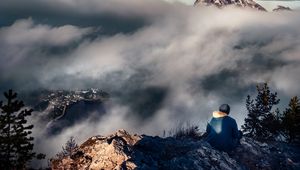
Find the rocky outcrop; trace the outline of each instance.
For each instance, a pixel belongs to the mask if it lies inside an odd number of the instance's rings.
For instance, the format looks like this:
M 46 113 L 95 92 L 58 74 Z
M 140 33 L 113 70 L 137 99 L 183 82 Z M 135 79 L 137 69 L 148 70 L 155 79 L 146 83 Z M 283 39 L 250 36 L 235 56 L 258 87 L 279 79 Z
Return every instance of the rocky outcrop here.
M 267 10 L 253 0 L 197 0 L 194 2 L 194 6 L 199 6 L 203 5 L 208 6 L 212 5 L 220 8 L 231 5 L 234 6 L 246 8 L 250 8 L 262 11 L 266 11 Z
M 120 130 L 115 133 L 107 137 L 99 136 L 92 137 L 82 144 L 77 152 L 71 156 L 65 158 L 61 160 L 52 160 L 51 168 L 54 169 L 115 169 L 122 169 L 120 168 L 126 166 L 130 169 L 133 169 L 137 167 L 134 163 L 130 163 L 129 159 L 131 154 L 133 150 L 133 146 L 139 141 L 141 140 L 141 137 L 137 135 L 129 135 L 125 130 Z
M 165 138 L 142 135 L 132 135 L 124 130 L 120 130 L 115 133 L 106 137 L 102 136 L 98 136 L 92 137 L 82 144 L 79 148 L 73 155 L 57 160 L 51 160 L 51 169 L 89 169 L 94 170 L 105 169 L 114 169 L 118 170 L 123 169 L 148 169 L 170 169 L 175 170 L 190 169 L 188 170 L 213 169 L 227 170 L 236 169 L 298 169 L 300 167 L 297 161 L 299 161 L 300 152 L 298 147 L 280 143 L 261 143 L 248 138 L 241 139 L 241 145 L 236 151 L 229 153 L 221 152 L 212 148 L 209 144 L 202 140 L 197 140 L 188 138 L 176 139 L 171 137 Z

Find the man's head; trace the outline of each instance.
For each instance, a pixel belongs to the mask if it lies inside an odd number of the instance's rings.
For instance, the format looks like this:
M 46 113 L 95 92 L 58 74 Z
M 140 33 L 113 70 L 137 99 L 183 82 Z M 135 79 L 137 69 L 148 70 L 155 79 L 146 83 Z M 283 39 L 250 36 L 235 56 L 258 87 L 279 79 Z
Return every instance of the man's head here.
M 227 116 L 230 112 L 230 106 L 227 104 L 223 104 L 219 107 L 219 111 L 227 114 Z

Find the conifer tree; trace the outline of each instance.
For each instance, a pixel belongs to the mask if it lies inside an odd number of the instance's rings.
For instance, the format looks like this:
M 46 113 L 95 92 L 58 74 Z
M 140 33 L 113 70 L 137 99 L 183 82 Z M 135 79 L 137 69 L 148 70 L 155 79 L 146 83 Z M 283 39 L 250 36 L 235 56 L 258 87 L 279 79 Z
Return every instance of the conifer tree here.
M 25 169 L 27 163 L 36 155 L 33 151 L 33 143 L 32 145 L 33 137 L 29 136 L 34 125 L 27 125 L 26 117 L 31 115 L 32 111 L 33 110 L 23 109 L 24 105 L 22 101 L 16 100 L 17 96 L 17 93 L 14 93 L 11 89 L 10 91 L 3 93 L 6 99 L 6 103 L 1 102 L 0 109 L 1 109 L 0 118 L 0 169 L 10 170 L 13 169 Z
M 257 95 L 255 99 L 251 99 L 251 98 L 248 94 L 246 101 L 246 106 L 248 113 L 247 117 L 245 119 L 245 123 L 242 127 L 242 130 L 246 136 L 252 137 L 259 140 L 266 139 L 274 139 L 275 136 L 279 129 L 279 120 L 277 116 L 274 112 L 271 112 L 273 107 L 273 106 L 278 104 L 280 100 L 278 99 L 277 98 L 277 93 L 272 93 L 269 88 L 267 83 L 263 83 L 265 84 L 257 85 Z M 276 113 L 280 112 L 277 109 Z
M 62 147 L 62 151 L 57 154 L 56 156 L 58 159 L 62 159 L 64 157 L 68 156 L 72 156 L 76 151 L 79 148 L 73 136 L 71 136 L 67 142 L 66 141 L 65 146 Z
M 282 126 L 285 133 L 284 133 L 287 138 L 289 142 L 297 142 L 299 145 L 300 141 L 300 102 L 297 96 L 296 96 L 292 98 L 289 103 L 289 107 L 283 112 L 282 122 Z

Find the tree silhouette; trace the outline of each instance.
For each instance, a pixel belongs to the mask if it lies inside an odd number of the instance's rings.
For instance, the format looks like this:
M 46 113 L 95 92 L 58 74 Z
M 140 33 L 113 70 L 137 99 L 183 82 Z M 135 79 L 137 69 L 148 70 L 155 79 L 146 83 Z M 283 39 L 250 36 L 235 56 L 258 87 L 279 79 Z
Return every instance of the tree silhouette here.
M 33 146 L 32 142 L 34 138 L 29 136 L 32 133 L 31 130 L 33 127 L 33 125 L 28 125 L 27 122 L 26 117 L 31 115 L 32 111 L 33 110 L 23 109 L 24 105 L 22 101 L 16 100 L 17 96 L 17 93 L 15 93 L 11 90 L 3 94 L 7 100 L 3 106 L 3 102 L 0 102 L 1 113 L 0 114 L 0 169 L 10 170 L 11 169 L 25 169 L 27 163 L 36 155 L 33 151 Z M 44 155 L 39 154 L 40 157 L 44 157 Z
M 74 154 L 79 147 L 78 146 L 73 136 L 71 136 L 67 142 L 66 141 L 65 146 L 62 147 L 62 151 L 57 154 L 56 156 L 58 159 L 62 159 L 64 157 L 68 156 L 72 156 L 72 154 Z
M 300 142 L 300 102 L 297 96 L 296 96 L 292 98 L 289 103 L 289 107 L 283 112 L 282 122 L 282 126 L 285 133 L 284 133 L 287 138 L 289 142 Z
M 245 119 L 245 123 L 246 124 L 242 125 L 242 129 L 246 137 L 247 136 L 252 137 L 259 140 L 266 139 L 274 139 L 275 136 L 279 129 L 279 120 L 277 115 L 279 114 L 279 110 L 275 110 L 277 114 L 271 112 L 273 106 L 278 104 L 280 100 L 278 99 L 277 98 L 277 93 L 272 93 L 269 89 L 267 83 L 263 83 L 265 84 L 257 85 L 257 93 L 258 93 L 254 101 L 248 94 L 246 101 L 246 107 L 248 111 L 248 115 Z

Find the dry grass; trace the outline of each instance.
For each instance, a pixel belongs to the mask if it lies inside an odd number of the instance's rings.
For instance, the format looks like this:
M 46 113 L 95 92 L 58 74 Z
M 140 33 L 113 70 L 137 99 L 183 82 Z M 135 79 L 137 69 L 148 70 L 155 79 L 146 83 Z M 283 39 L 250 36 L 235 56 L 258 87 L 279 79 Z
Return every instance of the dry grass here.
M 177 139 L 187 138 L 198 139 L 202 139 L 203 137 L 203 132 L 201 132 L 199 131 L 199 127 L 195 125 L 193 125 L 188 122 L 184 124 L 181 124 L 183 123 L 177 125 L 176 128 L 172 129 L 169 131 L 167 136 L 173 137 Z M 165 132 L 164 134 L 164 138 L 166 136 Z

